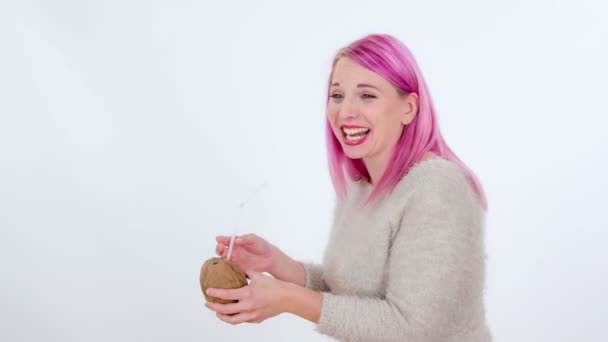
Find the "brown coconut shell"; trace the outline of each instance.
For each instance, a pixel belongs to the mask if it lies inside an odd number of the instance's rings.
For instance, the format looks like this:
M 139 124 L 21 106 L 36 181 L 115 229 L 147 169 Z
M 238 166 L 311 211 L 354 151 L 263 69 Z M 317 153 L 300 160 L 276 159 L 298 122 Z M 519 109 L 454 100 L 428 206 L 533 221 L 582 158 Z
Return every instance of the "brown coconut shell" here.
M 200 274 L 200 282 L 203 293 L 207 301 L 217 303 L 227 304 L 237 302 L 236 300 L 226 300 L 219 298 L 210 296 L 205 293 L 208 288 L 233 289 L 240 288 L 248 284 L 246 274 L 229 261 L 220 257 L 215 257 L 207 260 L 202 266 Z

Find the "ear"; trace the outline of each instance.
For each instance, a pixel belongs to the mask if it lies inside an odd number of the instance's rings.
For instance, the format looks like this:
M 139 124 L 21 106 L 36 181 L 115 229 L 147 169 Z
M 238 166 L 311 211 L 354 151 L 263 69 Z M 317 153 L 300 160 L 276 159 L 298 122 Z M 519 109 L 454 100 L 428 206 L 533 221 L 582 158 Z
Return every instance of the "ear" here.
M 417 93 L 412 92 L 404 96 L 403 103 L 405 110 L 403 114 L 401 122 L 403 125 L 407 125 L 411 123 L 417 114 L 419 107 L 419 97 Z

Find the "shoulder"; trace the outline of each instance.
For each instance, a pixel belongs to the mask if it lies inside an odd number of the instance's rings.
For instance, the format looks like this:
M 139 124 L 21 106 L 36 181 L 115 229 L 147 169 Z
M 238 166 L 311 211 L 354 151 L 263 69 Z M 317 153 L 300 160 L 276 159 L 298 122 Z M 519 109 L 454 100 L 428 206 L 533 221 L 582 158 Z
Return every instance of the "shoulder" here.
M 410 172 L 397 186 L 390 201 L 391 211 L 392 233 L 393 239 L 396 235 L 407 236 L 418 236 L 423 233 L 427 236 L 449 236 L 450 240 L 456 241 L 467 236 L 482 236 L 485 223 L 485 211 L 465 173 L 458 164 L 447 160 L 429 160 L 413 167 Z
M 462 168 L 454 162 L 441 158 L 433 158 L 415 164 L 410 171 L 395 187 L 391 196 L 391 205 L 397 206 L 401 216 L 407 212 L 429 213 L 429 215 L 446 214 L 446 211 L 456 213 L 481 214 L 483 209 L 471 182 Z
M 418 197 L 422 196 L 427 197 L 451 195 L 465 195 L 474 193 L 472 185 L 464 172 L 460 166 L 453 162 L 442 158 L 433 158 L 414 164 L 407 175 L 402 178 L 393 191 L 398 196 L 406 193 L 410 193 Z

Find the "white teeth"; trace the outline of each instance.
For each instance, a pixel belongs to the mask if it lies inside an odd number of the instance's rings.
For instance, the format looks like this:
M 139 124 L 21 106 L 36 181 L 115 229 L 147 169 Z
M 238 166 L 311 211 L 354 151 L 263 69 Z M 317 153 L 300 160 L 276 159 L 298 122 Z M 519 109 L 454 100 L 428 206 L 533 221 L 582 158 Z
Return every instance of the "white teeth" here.
M 349 135 L 352 135 L 360 133 L 367 132 L 371 129 L 367 128 L 342 128 L 343 132 Z
M 363 139 L 370 132 L 370 128 L 342 128 L 342 129 L 345 134 L 345 139 L 349 141 L 357 141 Z
M 365 135 L 357 136 L 346 135 L 346 139 L 350 141 L 356 141 L 361 139 L 365 137 Z

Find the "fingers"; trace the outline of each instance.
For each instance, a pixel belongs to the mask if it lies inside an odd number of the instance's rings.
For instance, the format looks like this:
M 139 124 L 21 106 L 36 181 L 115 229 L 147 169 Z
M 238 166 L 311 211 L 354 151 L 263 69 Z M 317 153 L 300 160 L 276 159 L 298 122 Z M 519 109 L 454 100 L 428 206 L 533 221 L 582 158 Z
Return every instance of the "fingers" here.
M 245 243 L 245 244 L 254 242 L 258 237 L 254 234 L 245 234 L 247 235 L 242 235 L 236 236 L 235 243 Z M 228 236 L 218 235 L 220 236 L 216 236 L 216 241 L 217 243 L 221 243 L 227 245 L 229 245 L 232 236 Z
M 238 245 L 245 245 L 255 243 L 256 239 L 260 239 L 254 234 L 248 234 L 246 235 L 236 236 L 235 241 L 234 243 Z M 216 236 L 216 241 L 218 244 L 222 244 L 228 246 L 232 237 L 230 236 Z
M 254 313 L 249 312 L 245 312 L 234 315 L 226 315 L 218 313 L 215 315 L 223 321 L 230 324 L 238 324 L 250 321 L 255 321 L 256 317 Z
M 218 244 L 216 247 L 216 252 L 219 256 L 226 257 L 227 251 L 227 247 L 226 245 L 222 243 L 218 243 Z
M 206 290 L 206 294 L 214 297 L 229 300 L 241 300 L 249 296 L 250 292 L 249 286 L 245 286 L 237 289 L 220 289 L 210 288 Z
M 231 237 L 229 236 L 216 236 L 216 242 L 219 244 L 229 245 Z
M 208 302 L 204 304 L 210 309 L 220 314 L 227 315 L 232 315 L 251 310 L 250 307 L 246 303 L 240 302 L 228 304 L 223 304 Z
M 234 246 L 255 253 L 263 253 L 268 249 L 267 244 L 268 245 L 265 241 L 254 234 L 246 234 L 248 235 L 237 236 L 234 241 Z M 217 236 L 216 239 L 217 242 L 216 251 L 217 254 L 223 257 L 227 257 L 228 247 L 230 245 L 231 237 L 227 236 Z
M 259 238 L 254 234 L 246 234 L 248 235 L 243 235 L 236 238 L 235 240 L 235 244 L 242 245 L 254 244 Z

